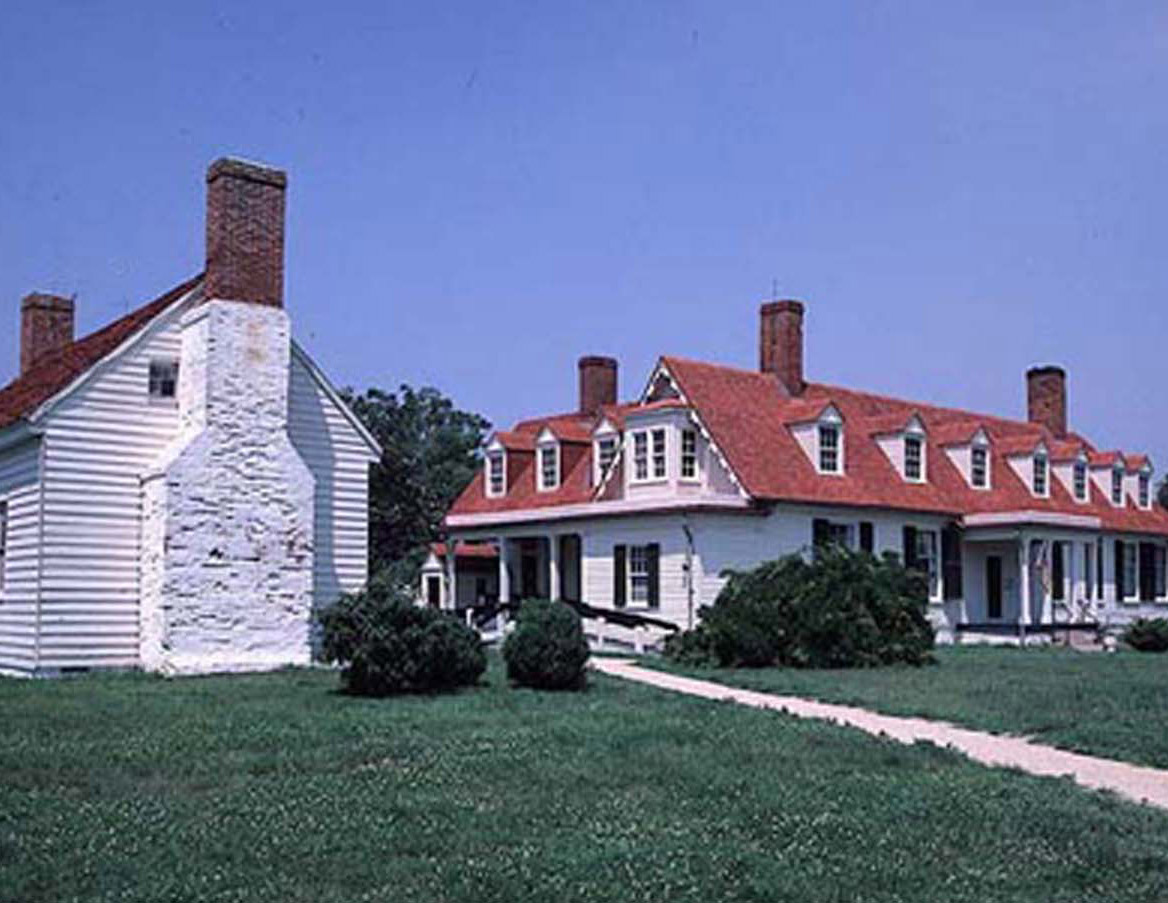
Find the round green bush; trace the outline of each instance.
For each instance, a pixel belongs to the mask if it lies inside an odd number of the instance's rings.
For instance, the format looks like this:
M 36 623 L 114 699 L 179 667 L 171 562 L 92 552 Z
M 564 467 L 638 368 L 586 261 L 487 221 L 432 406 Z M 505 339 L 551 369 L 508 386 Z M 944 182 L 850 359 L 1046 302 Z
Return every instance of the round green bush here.
M 1137 618 L 1128 627 L 1124 633 L 1122 638 L 1125 643 L 1137 651 L 1161 653 L 1168 651 L 1168 619 L 1160 618 L 1149 619 Z
M 378 697 L 406 693 L 444 691 L 475 684 L 487 666 L 478 634 L 448 614 L 414 605 L 403 592 L 384 585 L 373 585 L 364 591 L 344 596 L 316 616 L 321 629 L 321 653 L 324 661 L 342 664 L 341 679 L 343 691 L 354 695 Z
M 585 683 L 585 668 L 589 653 L 580 618 L 573 609 L 564 603 L 545 600 L 527 600 L 522 603 L 514 631 L 506 639 L 503 649 L 508 678 L 520 686 L 551 690 L 582 689 Z

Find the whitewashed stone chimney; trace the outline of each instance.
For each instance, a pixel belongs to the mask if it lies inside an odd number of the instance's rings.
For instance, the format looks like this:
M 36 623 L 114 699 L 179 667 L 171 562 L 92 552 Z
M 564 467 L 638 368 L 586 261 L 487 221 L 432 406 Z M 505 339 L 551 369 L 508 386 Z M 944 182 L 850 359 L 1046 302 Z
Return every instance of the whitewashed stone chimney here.
M 220 159 L 207 172 L 206 266 L 201 299 L 183 314 L 178 389 L 180 434 L 143 479 L 141 658 L 147 669 L 173 674 L 262 669 L 309 662 L 311 656 L 310 629 L 313 588 L 314 480 L 287 434 L 291 324 L 283 306 L 283 274 L 285 174 L 277 169 L 232 159 Z

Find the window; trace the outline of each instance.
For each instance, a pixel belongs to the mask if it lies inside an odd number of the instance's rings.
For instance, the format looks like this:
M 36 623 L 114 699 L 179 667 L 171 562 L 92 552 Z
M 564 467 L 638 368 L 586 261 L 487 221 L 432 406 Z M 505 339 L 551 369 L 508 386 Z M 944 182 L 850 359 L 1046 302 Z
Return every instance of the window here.
M 666 475 L 666 430 L 662 428 L 652 430 L 652 466 L 654 479 L 664 479 Z
M 1036 453 L 1033 458 L 1033 479 L 1032 486 L 1034 494 L 1039 496 L 1043 496 L 1047 495 L 1048 487 L 1048 463 L 1046 455 L 1041 453 Z
M 0 593 L 3 592 L 5 585 L 5 573 L 8 515 L 8 507 L 7 502 L 0 502 Z
M 916 535 L 916 561 L 918 569 L 927 573 L 928 577 L 929 597 L 933 599 L 938 598 L 940 588 L 937 549 L 937 532 L 932 530 L 919 530 Z
M 1161 600 L 1168 598 L 1168 547 L 1161 545 L 1156 545 L 1154 551 L 1154 586 L 1156 599 Z
M 633 481 L 644 481 L 648 479 L 648 434 L 644 431 L 633 432 Z
M 629 599 L 632 605 L 649 605 L 649 561 L 648 548 L 644 546 L 630 546 L 628 563 L 629 581 Z
M 921 481 L 923 477 L 922 458 L 922 440 L 915 436 L 906 436 L 904 440 L 904 456 L 905 478 L 911 481 Z
M 1145 473 L 1139 475 L 1138 491 L 1139 507 L 1146 508 L 1150 506 L 1150 480 L 1149 475 Z
M 971 483 L 976 488 L 988 488 L 988 456 L 987 449 L 980 447 L 973 447 L 971 455 Z
M 1113 468 L 1112 472 L 1111 489 L 1111 500 L 1113 505 L 1120 506 L 1123 504 L 1123 489 L 1122 485 L 1123 477 L 1123 471 L 1119 468 Z
M 689 429 L 684 429 L 681 434 L 680 471 L 680 477 L 684 480 L 694 480 L 698 479 L 697 454 L 697 436 L 696 431 Z
M 496 497 L 505 494 L 505 459 L 503 453 L 493 453 L 488 456 L 488 483 L 487 492 L 489 496 Z
M 617 446 L 615 437 L 606 437 L 599 440 L 596 445 L 597 469 L 597 482 L 599 483 L 608 472 L 616 456 L 616 450 Z
M 830 545 L 834 545 L 844 548 L 854 548 L 855 525 L 848 523 L 832 522 L 825 519 L 814 519 L 812 523 L 812 546 L 816 549 Z
M 539 490 L 544 491 L 555 489 L 559 483 L 559 450 L 557 445 L 546 445 L 539 448 L 540 467 L 539 472 L 540 483 Z
M 822 473 L 840 473 L 840 431 L 838 426 L 831 424 L 821 424 L 818 429 L 819 441 L 819 468 Z
M 1087 501 L 1087 464 L 1083 461 L 1075 461 L 1073 471 L 1073 486 L 1075 498 L 1080 501 Z
M 1122 586 L 1123 590 L 1122 599 L 1133 599 L 1137 597 L 1139 588 L 1138 577 L 1137 544 L 1124 541 L 1121 545 L 1122 549 L 1122 567 L 1123 579 Z
M 151 360 L 149 367 L 149 379 L 148 394 L 151 399 L 166 400 L 174 400 L 176 396 L 179 364 L 177 360 Z
M 655 609 L 659 607 L 660 591 L 660 546 L 656 542 L 637 546 L 615 545 L 613 551 L 614 574 L 613 597 L 614 607 L 619 609 L 631 604 Z

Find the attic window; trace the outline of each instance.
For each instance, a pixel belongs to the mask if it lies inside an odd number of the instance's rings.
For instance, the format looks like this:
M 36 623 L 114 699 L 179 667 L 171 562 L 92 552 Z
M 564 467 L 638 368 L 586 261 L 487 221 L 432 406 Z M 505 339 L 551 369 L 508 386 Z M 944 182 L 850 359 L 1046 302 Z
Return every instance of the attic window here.
M 904 475 L 907 480 L 917 482 L 923 481 L 923 444 L 920 436 L 908 435 L 904 439 Z
M 1037 496 L 1046 496 L 1048 493 L 1048 460 L 1046 454 L 1042 452 L 1035 452 L 1033 459 L 1033 472 L 1032 487 L 1033 493 Z
M 166 360 L 151 360 L 149 367 L 149 375 L 148 394 L 151 399 L 164 400 L 175 400 L 177 393 L 177 386 L 179 361 L 171 359 Z
M 840 427 L 835 424 L 820 424 L 818 428 L 819 446 L 819 470 L 823 473 L 841 473 L 840 441 Z
M 1146 508 L 1150 507 L 1150 476 L 1146 473 L 1139 473 L 1138 494 L 1139 504 L 1141 508 Z
M 971 483 L 974 488 L 983 489 L 988 488 L 989 483 L 988 476 L 988 452 L 986 448 L 975 446 L 971 450 Z
M 597 485 L 608 472 L 615 460 L 617 447 L 615 436 L 607 436 L 596 441 L 595 452 L 597 466 L 596 480 Z
M 1112 468 L 1111 491 L 1111 501 L 1114 506 L 1122 506 L 1123 502 L 1123 489 L 1122 485 L 1123 479 L 1123 470 L 1119 467 Z
M 505 460 L 503 452 L 496 452 L 489 455 L 487 459 L 488 465 L 488 476 L 487 495 L 493 497 L 502 496 L 505 492 Z
M 559 456 L 559 450 L 558 445 L 550 444 L 539 447 L 539 491 L 550 491 L 558 487 L 560 479 Z
M 1075 498 L 1080 501 L 1087 501 L 1087 464 L 1084 460 L 1079 460 L 1074 463 L 1073 474 L 1073 486 Z

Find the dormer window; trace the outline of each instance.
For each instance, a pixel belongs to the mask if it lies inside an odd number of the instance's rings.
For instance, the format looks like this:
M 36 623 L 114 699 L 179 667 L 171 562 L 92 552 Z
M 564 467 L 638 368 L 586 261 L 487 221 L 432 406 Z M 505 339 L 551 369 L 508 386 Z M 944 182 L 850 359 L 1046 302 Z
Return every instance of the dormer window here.
M 818 428 L 819 448 L 819 469 L 821 473 L 837 474 L 842 472 L 840 448 L 840 425 L 833 423 L 821 423 Z
M 179 362 L 173 359 L 157 359 L 150 361 L 149 367 L 148 390 L 148 396 L 152 400 L 173 402 L 176 398 Z
M 1139 506 L 1146 509 L 1150 507 L 1150 475 L 1145 472 L 1141 472 L 1138 477 L 1138 494 Z
M 1123 505 L 1123 472 L 1122 467 L 1117 466 L 1112 468 L 1111 485 L 1111 501 L 1113 505 L 1118 507 Z
M 1081 502 L 1087 501 L 1088 495 L 1087 470 L 1087 462 L 1081 459 L 1075 461 L 1073 467 L 1073 488 L 1075 499 Z
M 597 472 L 595 481 L 598 485 L 608 472 L 616 458 L 617 446 L 617 440 L 615 436 L 606 436 L 597 440 L 595 444 L 595 452 Z
M 657 428 L 652 430 L 652 470 L 654 479 L 665 479 L 667 470 L 666 433 L 665 428 Z
M 683 429 L 681 433 L 680 462 L 680 479 L 685 480 L 698 480 L 697 432 L 692 429 Z
M 1033 467 L 1032 488 L 1034 495 L 1044 497 L 1048 495 L 1048 458 L 1044 451 L 1036 451 L 1033 457 Z
M 989 487 L 988 455 L 988 449 L 983 446 L 972 446 L 971 451 L 971 465 L 970 476 L 971 484 L 974 488 L 985 489 Z
M 487 455 L 487 496 L 492 497 L 498 497 L 504 495 L 506 490 L 505 479 L 505 454 L 501 450 Z
M 923 449 L 923 441 L 921 437 L 916 435 L 906 435 L 904 439 L 904 474 L 907 481 L 922 482 L 924 478 Z
M 645 430 L 632 432 L 633 458 L 633 471 L 632 478 L 634 482 L 648 481 L 648 435 Z
M 560 483 L 559 448 L 558 444 L 547 444 L 539 446 L 539 467 L 538 471 L 540 491 L 548 491 L 556 489 Z

